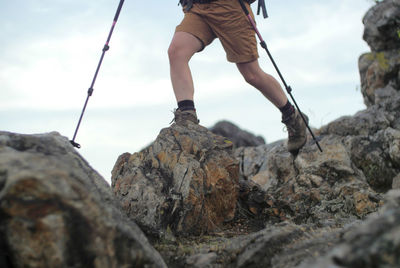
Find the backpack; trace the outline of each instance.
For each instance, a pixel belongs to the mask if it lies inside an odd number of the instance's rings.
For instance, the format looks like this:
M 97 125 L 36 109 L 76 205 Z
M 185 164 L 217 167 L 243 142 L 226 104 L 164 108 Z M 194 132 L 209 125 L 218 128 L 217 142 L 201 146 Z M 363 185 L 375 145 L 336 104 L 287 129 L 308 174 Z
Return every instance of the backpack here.
M 189 11 L 192 7 L 194 2 L 195 3 L 207 3 L 215 1 L 218 1 L 216 0 L 179 0 L 178 6 L 179 4 L 182 6 L 186 6 L 185 11 Z M 258 15 L 259 15 L 262 8 L 264 18 L 267 18 L 268 16 L 265 4 L 265 0 L 258 0 L 257 16 Z M 257 0 L 243 0 L 251 4 L 253 3 Z

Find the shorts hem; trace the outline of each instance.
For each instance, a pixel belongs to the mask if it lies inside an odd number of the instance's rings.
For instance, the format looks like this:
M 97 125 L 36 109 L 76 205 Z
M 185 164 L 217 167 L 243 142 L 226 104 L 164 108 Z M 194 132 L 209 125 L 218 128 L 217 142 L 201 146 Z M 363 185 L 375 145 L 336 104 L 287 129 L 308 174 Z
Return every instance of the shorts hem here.
M 190 34 L 195 37 L 200 41 L 202 46 L 200 50 L 196 52 L 200 52 L 204 50 L 206 46 L 205 42 L 202 38 L 188 30 L 185 29 L 185 27 L 181 27 L 179 24 L 176 28 L 175 32 L 184 32 Z
M 235 63 L 242 63 L 251 62 L 258 59 L 259 57 L 258 53 L 257 55 L 253 55 L 235 56 L 227 56 L 227 60 L 230 62 Z

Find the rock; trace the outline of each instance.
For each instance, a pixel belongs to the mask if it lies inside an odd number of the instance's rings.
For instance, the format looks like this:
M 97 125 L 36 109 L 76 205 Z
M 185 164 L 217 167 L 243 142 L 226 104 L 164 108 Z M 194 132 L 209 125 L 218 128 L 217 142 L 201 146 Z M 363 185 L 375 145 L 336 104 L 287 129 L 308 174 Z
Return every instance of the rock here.
M 287 177 L 293 176 L 295 172 L 293 168 L 293 159 L 283 142 L 277 144 L 274 146 L 264 146 L 241 148 L 237 149 L 235 153 L 240 162 L 241 174 L 242 178 L 247 180 L 248 179 L 262 186 L 262 190 L 266 190 L 271 186 L 277 184 L 277 179 L 280 175 Z M 284 174 L 279 174 L 280 170 L 284 172 Z
M 257 173 L 247 177 L 259 185 L 264 194 L 257 192 L 257 208 L 263 208 L 260 215 L 264 215 L 266 220 L 271 222 L 291 220 L 298 224 L 313 223 L 322 226 L 340 226 L 356 219 L 361 219 L 370 213 L 375 211 L 380 205 L 380 199 L 369 186 L 362 172 L 352 163 L 351 156 L 346 147 L 346 139 L 332 135 L 324 136 L 320 143 L 324 149 L 324 153 L 320 153 L 314 144 L 307 144 L 295 159 L 285 151 L 284 146 L 277 146 L 269 152 Z
M 364 98 L 364 102 L 368 107 L 376 103 L 375 98 L 375 92 L 376 90 L 390 86 L 398 89 L 400 85 L 400 48 L 377 52 L 366 53 L 360 56 L 359 61 L 359 69 L 361 80 L 361 91 Z
M 108 184 L 73 148 L 67 139 L 56 133 L 33 135 L 23 135 L 4 132 L 0 133 L 0 267 L 127 267 L 133 264 L 137 267 L 167 267 L 160 255 L 153 249 L 140 229 L 121 212 Z
M 393 177 L 392 189 L 400 189 L 400 172 L 394 179 Z
M 213 133 L 225 137 L 229 140 L 233 142 L 236 147 L 243 147 L 256 146 L 260 145 L 265 144 L 265 139 L 260 136 L 256 136 L 249 132 L 241 129 L 232 123 L 227 121 L 221 121 L 209 129 L 213 132 Z
M 215 262 L 217 258 L 217 254 L 213 252 L 209 253 L 201 253 L 188 257 L 186 261 L 186 264 L 191 267 L 200 267 L 198 268 L 212 267 Z
M 377 104 L 378 108 L 385 111 L 385 115 L 387 119 L 388 119 L 390 123 L 390 127 L 394 129 L 400 130 L 400 91 L 395 91 L 395 92 L 386 87 L 378 91 L 376 95 L 379 94 L 391 94 L 390 97 L 382 98 L 381 97 L 381 102 Z
M 342 239 L 339 244 L 331 250 L 331 252 L 322 257 L 310 262 L 307 262 L 297 268 L 331 268 L 350 267 L 354 268 L 375 267 L 390 267 L 394 268 L 400 266 L 400 258 L 398 252 L 400 245 L 400 232 L 399 228 L 400 224 L 400 190 L 390 192 L 387 196 L 388 199 L 384 208 L 375 214 L 371 215 L 368 220 L 360 225 L 345 232 Z
M 397 160 L 393 161 L 391 158 L 397 159 L 396 153 L 398 149 L 399 139 L 397 138 L 398 132 L 388 127 L 386 130 L 379 131 L 374 136 L 364 137 L 359 136 L 350 138 L 347 140 L 351 154 L 352 160 L 357 167 L 362 170 L 369 184 L 378 192 L 385 192 L 391 188 L 393 178 L 398 174 L 399 170 Z M 390 154 L 391 149 L 392 147 L 392 157 Z
M 320 130 L 320 135 L 327 135 L 331 134 L 340 136 L 344 137 L 349 136 L 367 136 L 375 134 L 379 130 L 388 128 L 391 123 L 387 117 L 387 114 L 384 110 L 377 106 L 372 106 L 367 109 L 359 112 L 352 116 L 347 116 L 341 117 L 333 121 L 326 126 L 323 126 Z
M 293 267 L 305 260 L 312 260 L 317 256 L 321 256 L 329 252 L 335 243 L 339 243 L 341 234 L 340 230 L 327 228 L 322 230 L 316 230 L 308 227 L 287 222 L 282 222 L 253 233 L 230 238 L 220 237 L 207 237 L 197 244 L 184 244 L 177 248 L 173 255 L 168 255 L 167 250 L 161 250 L 165 255 L 166 260 L 172 265 L 169 267 L 180 267 L 185 266 L 178 264 L 174 264 L 172 257 L 179 263 L 185 263 L 186 267 L 219 267 L 217 268 L 230 267 L 236 268 L 243 267 L 263 267 L 286 268 Z M 204 266 L 196 266 L 195 262 L 201 258 L 205 260 Z M 184 257 L 189 254 L 192 257 Z
M 364 26 L 364 31 L 363 38 L 368 44 L 371 47 L 372 51 L 379 51 L 400 48 L 400 35 L 399 31 L 400 27 L 400 4 L 398 0 L 386 0 L 378 3 L 369 10 L 366 14 L 363 19 Z
M 376 90 L 377 103 L 364 110 L 357 113 L 353 116 L 348 116 L 340 118 L 323 127 L 319 131 L 321 135 L 337 135 L 341 137 L 345 137 L 344 144 L 346 150 L 350 152 L 351 160 L 355 167 L 362 171 L 367 181 L 373 189 L 379 192 L 384 192 L 391 189 L 393 179 L 400 171 L 400 135 L 399 131 L 400 118 L 400 92 L 395 90 L 390 86 Z
M 220 136 L 214 134 L 202 126 L 189 123 L 188 127 L 174 125 L 161 131 L 155 142 L 139 153 L 122 155 L 116 163 L 112 173 L 112 186 L 115 194 L 119 199 L 126 213 L 140 225 L 146 233 L 157 236 L 162 235 L 168 228 L 176 235 L 196 235 L 218 231 L 224 222 L 233 219 L 237 202 L 239 186 L 239 169 L 238 162 L 232 155 L 232 143 Z

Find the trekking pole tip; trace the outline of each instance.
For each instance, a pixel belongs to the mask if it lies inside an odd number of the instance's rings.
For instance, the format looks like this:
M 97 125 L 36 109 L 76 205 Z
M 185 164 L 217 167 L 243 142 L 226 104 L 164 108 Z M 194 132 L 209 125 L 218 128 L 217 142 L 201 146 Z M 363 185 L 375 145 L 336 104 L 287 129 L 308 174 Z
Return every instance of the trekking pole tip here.
M 77 143 L 73 140 L 70 140 L 70 142 L 72 146 L 77 148 L 80 149 L 81 147 L 81 145 Z

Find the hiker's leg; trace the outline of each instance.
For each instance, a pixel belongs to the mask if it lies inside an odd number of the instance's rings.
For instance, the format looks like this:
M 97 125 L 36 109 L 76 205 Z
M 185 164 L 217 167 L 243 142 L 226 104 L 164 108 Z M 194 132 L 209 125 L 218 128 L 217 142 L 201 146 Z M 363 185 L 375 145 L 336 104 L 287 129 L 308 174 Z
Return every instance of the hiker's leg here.
M 258 60 L 253 61 L 244 63 L 237 63 L 237 66 L 240 72 L 248 83 L 256 88 L 269 100 L 278 108 L 282 108 L 286 105 L 288 101 L 287 97 L 282 88 L 276 79 L 262 70 L 259 65 Z
M 307 140 L 306 131 L 306 125 L 303 121 L 300 114 L 292 105 L 288 100 L 282 88 L 276 79 L 262 71 L 257 61 L 258 60 L 246 63 L 237 63 L 238 68 L 247 82 L 255 87 L 277 107 L 279 108 L 282 113 L 282 122 L 287 126 L 288 132 L 288 141 L 287 145 L 288 151 L 293 154 L 297 154 L 299 150 L 303 147 Z M 308 117 L 304 114 L 303 115 L 308 122 Z
M 170 65 L 170 72 L 171 80 L 174 92 L 177 102 L 185 100 L 193 100 L 194 90 L 193 80 L 189 66 L 189 62 L 192 56 L 202 48 L 202 44 L 200 40 L 191 34 L 184 32 L 176 32 L 174 35 L 168 50 L 168 53 Z

